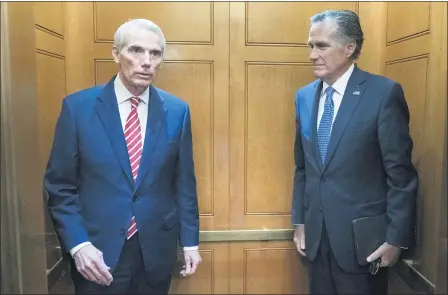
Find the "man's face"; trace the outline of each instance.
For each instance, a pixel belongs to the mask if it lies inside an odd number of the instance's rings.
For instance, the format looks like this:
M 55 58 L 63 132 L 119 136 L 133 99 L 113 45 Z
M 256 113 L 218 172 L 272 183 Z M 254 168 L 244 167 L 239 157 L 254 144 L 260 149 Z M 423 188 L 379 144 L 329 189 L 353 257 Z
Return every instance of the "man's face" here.
M 324 20 L 326 21 L 316 23 L 312 25 L 309 34 L 308 44 L 311 50 L 310 55 L 310 59 L 313 63 L 314 75 L 319 78 L 332 85 L 346 70 L 352 62 L 350 58 L 356 46 L 354 42 L 351 42 L 345 45 L 344 44 L 343 40 L 338 40 L 338 34 L 336 33 L 337 25 L 331 20 Z
M 125 39 L 125 44 L 119 52 L 115 45 L 112 51 L 115 62 L 119 65 L 120 71 L 120 77 L 123 83 L 133 95 L 140 95 L 149 85 L 151 85 L 156 75 L 156 73 L 162 62 L 162 39 L 154 32 L 142 29 L 135 29 L 128 33 Z

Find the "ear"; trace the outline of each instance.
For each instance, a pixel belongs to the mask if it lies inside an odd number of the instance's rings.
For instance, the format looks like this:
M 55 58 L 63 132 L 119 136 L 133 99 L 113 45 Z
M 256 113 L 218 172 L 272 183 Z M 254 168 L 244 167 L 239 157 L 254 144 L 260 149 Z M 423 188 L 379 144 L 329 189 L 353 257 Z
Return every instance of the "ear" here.
M 114 62 L 118 64 L 119 62 L 119 53 L 118 48 L 114 45 L 112 48 L 112 54 L 114 61 Z
M 356 49 L 356 45 L 357 46 L 355 41 L 351 41 L 347 44 L 346 48 L 346 52 L 347 58 L 350 58 L 353 54 Z

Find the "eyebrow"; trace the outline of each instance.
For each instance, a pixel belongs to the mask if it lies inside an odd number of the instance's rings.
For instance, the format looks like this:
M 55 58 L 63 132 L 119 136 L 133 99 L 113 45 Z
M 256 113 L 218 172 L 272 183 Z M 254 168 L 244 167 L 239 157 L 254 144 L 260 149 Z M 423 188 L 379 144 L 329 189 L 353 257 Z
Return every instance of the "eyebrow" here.
M 129 46 L 129 49 L 141 49 L 142 47 L 138 45 L 133 45 Z
M 330 44 L 329 42 L 321 41 L 314 42 L 314 43 L 310 41 L 307 42 L 307 43 L 309 46 L 314 45 L 319 47 L 323 47 L 331 45 Z

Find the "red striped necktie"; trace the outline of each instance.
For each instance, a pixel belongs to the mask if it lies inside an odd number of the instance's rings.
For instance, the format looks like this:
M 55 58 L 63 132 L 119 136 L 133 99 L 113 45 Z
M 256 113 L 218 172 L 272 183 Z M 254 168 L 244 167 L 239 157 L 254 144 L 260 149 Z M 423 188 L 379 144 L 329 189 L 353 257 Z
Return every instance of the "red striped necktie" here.
M 141 128 L 137 110 L 137 108 L 141 100 L 137 97 L 130 98 L 131 104 L 131 111 L 126 121 L 125 128 L 125 138 L 129 155 L 131 167 L 134 182 L 136 181 L 139 169 L 140 161 L 142 153 L 142 141 Z M 134 215 L 129 226 L 127 233 L 127 240 L 131 237 L 137 232 L 137 228 Z

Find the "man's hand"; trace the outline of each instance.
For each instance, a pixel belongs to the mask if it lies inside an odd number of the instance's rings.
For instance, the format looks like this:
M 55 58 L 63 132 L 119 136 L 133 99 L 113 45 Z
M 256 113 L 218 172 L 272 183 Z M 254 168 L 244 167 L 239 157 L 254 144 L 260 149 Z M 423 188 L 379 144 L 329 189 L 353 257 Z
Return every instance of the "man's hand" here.
M 184 253 L 185 265 L 183 266 L 183 270 L 179 273 L 183 276 L 188 276 L 194 274 L 199 264 L 202 263 L 202 260 L 198 250 L 185 250 Z
M 105 265 L 103 258 L 103 253 L 96 248 L 92 245 L 86 245 L 77 251 L 74 255 L 76 265 L 78 272 L 82 274 L 84 278 L 88 280 L 102 285 L 109 286 L 114 279 L 109 271 L 109 267 Z
M 299 253 L 303 256 L 306 257 L 305 248 L 305 236 L 304 225 L 302 224 L 298 224 L 300 225 L 296 225 L 294 236 L 293 240 Z
M 395 265 L 395 264 L 398 260 L 400 256 L 401 250 L 400 248 L 389 244 L 386 241 L 384 244 L 380 246 L 377 250 L 370 255 L 367 259 L 368 262 L 372 262 L 381 257 L 381 262 L 380 267 L 391 267 Z

